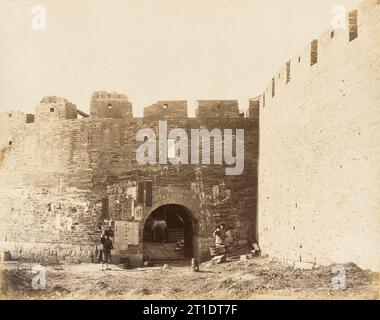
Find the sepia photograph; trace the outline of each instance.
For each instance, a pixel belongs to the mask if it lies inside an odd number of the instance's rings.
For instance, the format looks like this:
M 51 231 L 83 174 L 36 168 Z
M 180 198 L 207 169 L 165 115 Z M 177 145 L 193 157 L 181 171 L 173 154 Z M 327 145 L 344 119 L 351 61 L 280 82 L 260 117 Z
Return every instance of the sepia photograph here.
M 145 301 L 138 314 L 147 317 L 157 315 L 175 318 L 181 315 L 234 316 L 240 307 L 235 301 L 281 300 L 380 300 L 380 0 L 0 0 L 0 300 L 124 300 Z M 157 301 L 191 301 L 183 308 Z

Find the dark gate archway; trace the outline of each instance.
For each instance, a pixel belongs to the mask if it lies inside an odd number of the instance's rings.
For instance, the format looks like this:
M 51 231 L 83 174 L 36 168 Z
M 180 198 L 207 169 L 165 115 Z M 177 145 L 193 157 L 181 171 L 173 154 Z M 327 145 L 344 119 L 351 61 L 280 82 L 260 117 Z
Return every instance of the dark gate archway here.
M 194 238 L 196 221 L 192 217 L 190 210 L 181 205 L 175 204 L 166 204 L 157 208 L 150 214 L 145 223 L 143 231 L 144 253 L 147 259 L 158 260 L 178 260 L 190 258 L 194 257 Z

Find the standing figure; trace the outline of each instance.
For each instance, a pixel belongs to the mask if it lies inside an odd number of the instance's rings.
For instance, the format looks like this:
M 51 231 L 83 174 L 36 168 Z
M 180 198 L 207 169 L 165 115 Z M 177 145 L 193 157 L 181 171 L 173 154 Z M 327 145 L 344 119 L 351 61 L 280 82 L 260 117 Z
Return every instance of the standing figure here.
M 101 268 L 102 271 L 106 270 L 110 270 L 110 268 L 108 266 L 108 264 L 111 260 L 111 251 L 113 248 L 113 244 L 108 234 L 106 234 L 102 233 L 101 241 L 102 247 L 101 251 L 102 255 L 102 259 Z M 106 268 L 104 270 L 104 266 L 105 264 Z

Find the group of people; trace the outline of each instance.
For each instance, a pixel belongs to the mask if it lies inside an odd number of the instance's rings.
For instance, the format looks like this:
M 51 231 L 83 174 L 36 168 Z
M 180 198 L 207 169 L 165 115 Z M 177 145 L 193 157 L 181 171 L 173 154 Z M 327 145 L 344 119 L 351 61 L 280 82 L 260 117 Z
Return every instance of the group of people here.
M 101 247 L 99 251 L 98 251 L 96 246 L 97 256 L 98 260 L 101 261 L 101 271 L 107 270 L 111 270 L 108 265 L 111 261 L 111 251 L 113 248 L 113 244 L 107 232 L 103 231 L 101 235 L 100 244 L 101 242 Z M 224 251 L 224 253 L 228 253 L 229 248 L 232 244 L 234 240 L 231 231 L 226 229 L 226 224 L 222 223 L 215 228 L 213 235 L 215 242 L 215 247 Z

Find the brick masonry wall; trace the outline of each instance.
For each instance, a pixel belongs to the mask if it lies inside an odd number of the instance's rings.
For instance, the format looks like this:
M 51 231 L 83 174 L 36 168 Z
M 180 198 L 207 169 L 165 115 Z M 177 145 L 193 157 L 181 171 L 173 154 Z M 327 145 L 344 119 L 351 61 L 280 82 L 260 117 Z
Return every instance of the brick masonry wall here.
M 262 250 L 287 262 L 301 261 L 321 264 L 340 263 L 352 261 L 365 268 L 380 270 L 380 248 L 378 244 L 380 239 L 380 173 L 379 168 L 380 156 L 380 7 L 376 0 L 363 2 L 358 11 L 358 37 L 349 42 L 349 30 L 328 30 L 318 41 L 317 63 L 311 66 L 311 42 L 301 53 L 290 60 L 290 75 L 285 64 L 275 76 L 275 94 L 272 98 L 272 80 L 268 85 L 261 100 L 260 119 L 259 207 L 258 211 L 259 241 Z
M 14 256 L 39 258 L 43 257 L 87 261 L 91 258 L 91 251 L 99 241 L 100 227 L 104 219 L 140 221 L 140 245 L 136 248 L 131 248 L 130 253 L 143 253 L 142 239 L 144 223 L 152 211 L 161 205 L 173 203 L 183 205 L 191 211 L 195 233 L 194 241 L 196 245 L 195 252 L 198 257 L 205 258 L 208 253 L 208 246 L 212 243 L 211 234 L 217 223 L 223 222 L 239 232 L 241 239 L 253 241 L 256 237 L 256 206 L 258 131 L 258 118 L 222 118 L 208 119 L 186 118 L 168 119 L 168 131 L 174 128 L 183 128 L 190 134 L 191 128 L 224 129 L 245 129 L 245 163 L 243 175 L 227 176 L 224 170 L 227 165 L 194 165 L 190 164 L 170 165 L 141 165 L 136 163 L 136 151 L 141 142 L 136 142 L 136 132 L 143 128 L 152 128 L 158 134 L 158 121 L 156 117 L 118 119 L 98 116 L 81 119 L 39 121 L 27 124 L 24 115 L 20 115 L 19 119 L 3 133 L 11 137 L 4 139 L 5 149 L 0 171 L 0 221 L 4 221 L 0 230 L 0 247 L 10 251 Z M 151 180 L 153 188 L 151 206 L 137 202 L 137 184 Z M 105 217 L 102 201 L 108 198 L 109 209 Z M 5 123 L 9 122 L 8 114 L 0 119 Z M 8 139 L 13 139 L 12 146 L 6 145 Z
M 198 100 L 198 106 L 195 111 L 198 118 L 223 118 L 227 117 L 232 118 L 239 117 L 239 109 L 237 100 Z
M 90 110 L 90 114 L 92 117 L 111 118 L 132 118 L 132 103 L 128 102 L 128 97 L 123 94 L 120 94 L 116 92 L 109 93 L 104 91 L 98 91 L 94 92 L 91 98 Z
M 144 117 L 163 119 L 172 118 L 187 118 L 187 101 L 176 101 L 170 100 L 172 101 L 159 101 L 148 107 L 144 107 Z

